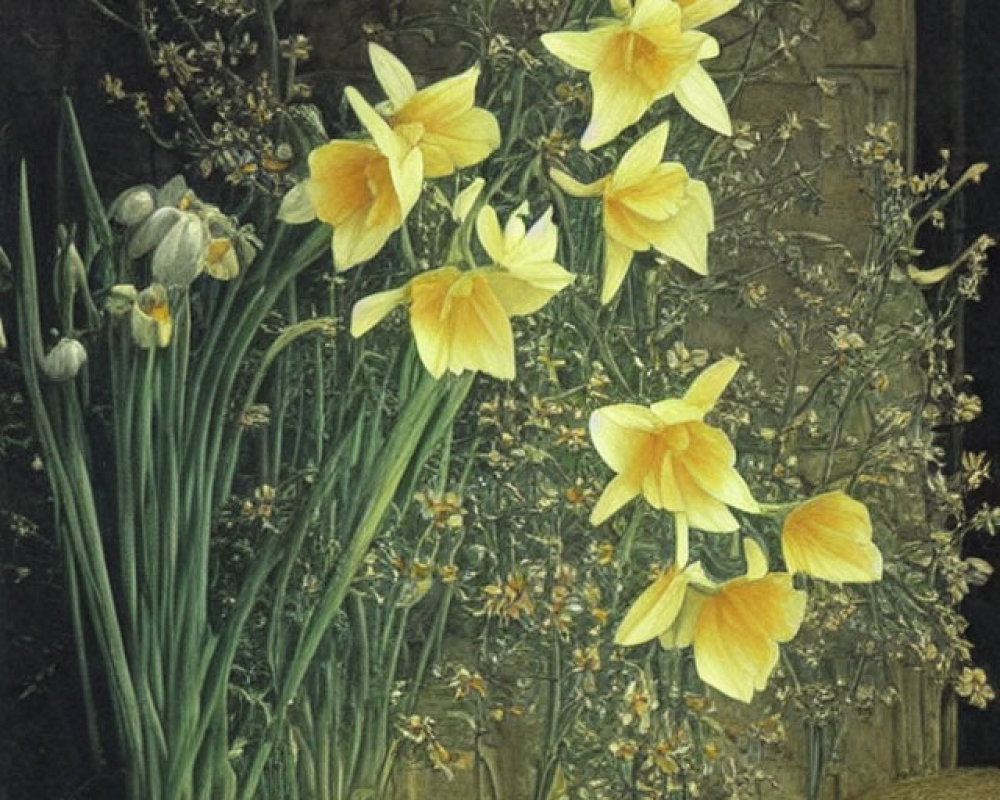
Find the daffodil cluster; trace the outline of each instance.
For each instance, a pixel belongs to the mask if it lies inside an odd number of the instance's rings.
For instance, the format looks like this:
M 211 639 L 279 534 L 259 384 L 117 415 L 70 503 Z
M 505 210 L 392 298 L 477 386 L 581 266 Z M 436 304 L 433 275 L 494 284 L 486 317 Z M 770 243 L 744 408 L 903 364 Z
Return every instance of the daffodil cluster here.
M 669 398 L 647 407 L 623 403 L 596 409 L 589 424 L 596 450 L 617 475 L 607 486 L 592 510 L 591 522 L 599 525 L 639 494 L 653 507 L 674 513 L 675 563 L 635 600 L 618 629 L 615 642 L 628 647 L 657 638 L 668 649 L 692 646 L 699 678 L 724 694 L 748 703 L 765 685 L 778 660 L 778 644 L 796 636 L 804 615 L 807 594 L 793 586 L 794 572 L 838 583 L 869 582 L 881 579 L 883 557 L 872 541 L 872 526 L 866 506 L 840 491 L 825 492 L 792 508 L 782 522 L 781 545 L 786 571 L 771 572 L 765 553 L 754 539 L 745 538 L 746 574 L 720 583 L 709 578 L 699 562 L 689 563 L 689 527 L 712 533 L 735 533 L 741 526 L 729 508 L 757 514 L 764 512 L 735 468 L 736 451 L 724 432 L 703 422 L 740 368 L 734 359 L 723 359 L 702 370 L 681 398 Z

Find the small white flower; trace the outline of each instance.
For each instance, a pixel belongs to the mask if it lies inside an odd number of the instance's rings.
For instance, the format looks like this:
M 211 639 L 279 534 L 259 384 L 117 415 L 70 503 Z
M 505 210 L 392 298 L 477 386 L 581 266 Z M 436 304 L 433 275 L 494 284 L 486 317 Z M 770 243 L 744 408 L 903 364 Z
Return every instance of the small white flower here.
M 47 378 L 55 382 L 62 382 L 74 379 L 87 360 L 87 352 L 83 345 L 77 340 L 64 337 L 41 359 L 40 368 Z

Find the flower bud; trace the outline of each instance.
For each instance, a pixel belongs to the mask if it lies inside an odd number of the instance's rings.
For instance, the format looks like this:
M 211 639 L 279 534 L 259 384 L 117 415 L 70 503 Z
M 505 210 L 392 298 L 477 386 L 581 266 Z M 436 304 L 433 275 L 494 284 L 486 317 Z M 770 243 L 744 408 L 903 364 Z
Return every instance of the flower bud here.
M 130 284 L 118 284 L 111 287 L 105 300 L 105 309 L 114 317 L 119 318 L 130 312 L 138 297 L 138 293 L 135 287 Z
M 112 202 L 108 209 L 108 215 L 111 219 L 128 227 L 132 227 L 138 225 L 151 215 L 156 208 L 155 189 L 152 185 L 138 185 L 127 189 L 120 193 Z
M 169 345 L 172 334 L 172 319 L 169 307 L 167 292 L 164 286 L 154 283 L 138 294 L 136 301 L 131 310 L 131 330 L 133 339 L 138 346 L 145 349 L 151 349 L 155 347 L 165 348 Z
M 83 345 L 77 340 L 64 337 L 41 359 L 40 368 L 46 377 L 55 382 L 61 382 L 71 380 L 77 375 L 80 369 L 87 362 L 87 352 Z
M 154 280 L 167 286 L 189 286 L 201 271 L 203 255 L 206 250 L 208 236 L 205 225 L 195 213 L 181 212 L 181 218 L 169 230 L 155 249 L 152 260 L 151 269 Z
M 182 212 L 174 207 L 162 207 L 155 210 L 141 225 L 134 233 L 129 242 L 127 251 L 129 258 L 136 259 L 144 255 L 158 246 L 170 230 L 181 220 Z

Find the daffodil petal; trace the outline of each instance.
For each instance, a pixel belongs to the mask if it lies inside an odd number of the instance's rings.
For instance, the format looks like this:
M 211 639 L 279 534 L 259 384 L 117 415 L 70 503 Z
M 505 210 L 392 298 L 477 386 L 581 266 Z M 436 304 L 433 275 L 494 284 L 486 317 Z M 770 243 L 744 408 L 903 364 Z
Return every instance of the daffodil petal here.
M 732 126 L 728 109 L 719 89 L 707 72 L 700 64 L 694 64 L 679 82 L 675 91 L 675 96 L 679 104 L 696 120 L 707 127 L 725 136 L 732 136 Z
M 735 450 L 724 432 L 700 422 L 695 422 L 687 426 L 692 443 L 682 456 L 684 465 L 688 473 L 701 489 L 727 505 L 752 513 L 759 513 L 759 507 L 744 480 L 733 467 L 735 459 Z
M 674 26 L 679 29 L 681 14 L 680 8 L 674 2 L 663 2 L 663 0 L 636 0 L 630 19 L 630 27 L 634 29 L 669 27 Z
M 549 175 L 553 182 L 566 193 L 576 197 L 596 197 L 602 194 L 609 178 L 607 176 L 590 183 L 582 183 L 566 173 L 556 169 L 551 169 Z
M 618 475 L 608 483 L 592 510 L 589 522 L 593 525 L 600 525 L 640 493 L 640 489 L 631 479 L 624 475 Z
M 373 42 L 368 43 L 368 52 L 374 74 L 381 87 L 386 94 L 394 109 L 402 108 L 411 97 L 416 93 L 417 89 L 411 73 L 405 65 L 393 54 L 385 48 Z
M 646 180 L 648 176 L 661 162 L 669 135 L 669 122 L 663 122 L 650 130 L 634 143 L 621 158 L 611 178 L 610 189 L 616 191 L 624 187 Z
M 753 580 L 757 580 L 765 576 L 768 572 L 769 566 L 767 558 L 761 546 L 754 540 L 750 538 L 745 538 L 743 542 L 745 555 L 747 563 L 746 578 Z
M 603 460 L 617 473 L 633 471 L 643 457 L 643 453 L 652 445 L 652 437 L 663 427 L 652 413 L 643 406 L 628 404 L 618 404 L 597 409 L 591 415 L 589 423 L 591 438 L 597 451 Z
M 452 337 L 449 369 L 456 373 L 466 370 L 478 370 L 503 380 L 512 380 L 516 373 L 514 342 L 510 321 L 503 307 L 490 289 L 488 281 L 478 276 L 472 279 L 474 285 L 470 294 L 459 302 L 454 302 L 451 323 Z
M 712 409 L 735 375 L 741 364 L 734 358 L 723 358 L 704 369 L 693 381 L 684 396 L 684 401 L 706 412 Z
M 727 13 L 738 5 L 741 0 L 676 0 L 682 11 L 682 23 L 685 28 L 696 28 Z
M 308 185 L 309 181 L 305 179 L 294 186 L 283 196 L 277 215 L 278 219 L 288 224 L 303 224 L 315 220 L 317 216 L 309 195 Z
M 585 32 L 558 32 L 542 34 L 541 41 L 544 47 L 553 55 L 575 69 L 591 72 L 602 63 L 607 48 L 615 36 L 619 35 L 619 31 L 609 27 L 601 27 Z
M 708 238 L 709 228 L 704 224 L 702 210 L 694 204 L 689 202 L 682 207 L 675 216 L 658 224 L 651 238 L 651 245 L 665 255 L 676 260 L 699 275 L 705 275 L 708 271 Z
M 634 646 L 651 640 L 661 635 L 674 624 L 683 604 L 687 585 L 686 577 L 683 571 L 671 568 L 639 595 L 628 610 L 614 637 L 615 644 L 626 646 Z
M 591 119 L 580 140 L 581 148 L 588 151 L 611 141 L 623 130 L 639 120 L 655 99 L 649 89 L 637 78 L 616 70 L 597 68 L 590 76 L 593 98 Z
M 519 316 L 533 313 L 546 304 L 554 295 L 573 282 L 575 276 L 554 262 L 529 264 L 519 267 L 515 272 L 498 270 L 489 274 L 488 279 L 495 294 L 509 316 Z
M 665 425 L 672 425 L 701 420 L 704 415 L 704 411 L 684 400 L 677 398 L 669 398 L 651 405 L 650 409 Z
M 684 571 L 688 578 L 689 585 L 685 594 L 684 600 L 672 626 L 662 633 L 659 637 L 659 643 L 665 649 L 676 649 L 686 647 L 692 644 L 694 633 L 701 610 L 705 602 L 709 599 L 709 595 L 690 587 L 691 575 L 702 571 L 699 562 L 688 566 Z
M 381 153 L 390 158 L 400 158 L 408 147 L 392 129 L 389 125 L 353 86 L 348 86 L 344 91 L 345 96 L 358 119 L 372 138 Z
M 480 243 L 490 258 L 496 263 L 502 263 L 505 255 L 505 238 L 496 211 L 492 206 L 484 205 L 477 216 L 476 223 L 476 232 Z
M 485 179 L 481 177 L 477 177 L 465 188 L 458 192 L 452 205 L 452 213 L 453 219 L 457 222 L 463 222 L 471 211 L 479 197 L 485 184 Z
M 608 304 L 617 294 L 626 275 L 632 260 L 634 251 L 625 245 L 610 237 L 605 237 L 604 279 L 602 285 L 600 300 L 602 304 Z
M 407 287 L 401 287 L 370 295 L 359 300 L 354 305 L 351 313 L 350 334 L 356 338 L 362 336 L 385 318 L 394 308 L 407 302 L 409 296 Z
M 691 528 L 716 533 L 727 533 L 739 530 L 739 523 L 725 504 L 701 488 L 690 475 L 683 460 L 677 459 L 674 464 L 674 473 L 677 485 L 683 497 L 683 508 Z

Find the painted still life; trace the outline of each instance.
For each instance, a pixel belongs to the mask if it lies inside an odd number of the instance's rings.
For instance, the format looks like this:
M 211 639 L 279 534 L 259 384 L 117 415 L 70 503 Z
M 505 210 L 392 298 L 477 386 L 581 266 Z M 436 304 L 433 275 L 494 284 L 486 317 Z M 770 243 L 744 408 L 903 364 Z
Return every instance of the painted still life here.
M 263 0 L 86 0 L 77 11 L 122 45 L 92 51 L 97 77 L 86 96 L 62 92 L 47 155 L 17 153 L 6 143 L 0 458 L 29 474 L 35 504 L 2 510 L 6 596 L 47 585 L 65 633 L 17 686 L 19 706 L 66 687 L 76 786 L 30 791 L 25 776 L 0 796 L 145 800 L 654 800 L 1000 796 L 1000 781 L 988 770 L 952 775 L 955 794 L 889 794 L 884 786 L 956 766 L 958 707 L 986 708 L 995 699 L 990 675 L 969 639 L 961 602 L 988 582 L 993 567 L 962 544 L 1000 529 L 1000 506 L 975 499 L 994 474 L 988 452 L 963 444 L 962 430 L 984 411 L 960 347 L 964 311 L 981 297 L 992 236 L 954 223 L 956 207 L 975 202 L 988 165 L 941 149 L 917 169 L 905 3 L 810 0 L 432 0 L 375 3 Z M 98 141 L 113 118 L 121 140 L 114 170 Z

